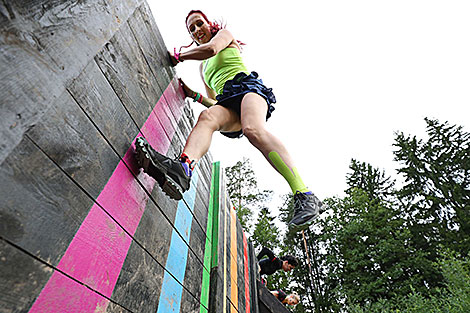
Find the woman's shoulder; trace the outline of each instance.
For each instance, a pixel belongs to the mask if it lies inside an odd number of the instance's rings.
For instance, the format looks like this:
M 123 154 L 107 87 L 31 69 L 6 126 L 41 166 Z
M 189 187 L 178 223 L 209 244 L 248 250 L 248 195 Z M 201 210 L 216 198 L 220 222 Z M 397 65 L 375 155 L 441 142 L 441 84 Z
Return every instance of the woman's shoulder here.
M 241 50 L 241 48 L 238 42 L 229 30 L 225 28 L 223 28 L 218 31 L 216 36 L 225 37 L 227 41 L 228 40 L 232 40 L 230 42 L 223 50 L 229 48 L 237 48 L 240 52 Z

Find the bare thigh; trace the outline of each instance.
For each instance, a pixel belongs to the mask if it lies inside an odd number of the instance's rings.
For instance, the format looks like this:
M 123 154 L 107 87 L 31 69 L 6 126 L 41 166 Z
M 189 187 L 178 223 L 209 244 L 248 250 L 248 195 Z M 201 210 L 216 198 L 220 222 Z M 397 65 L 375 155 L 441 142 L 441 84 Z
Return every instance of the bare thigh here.
M 203 121 L 207 121 L 215 126 L 215 130 L 226 132 L 237 131 L 241 129 L 241 123 L 240 118 L 236 112 L 220 105 L 215 105 L 202 112 L 199 120 Z
M 266 117 L 268 106 L 266 100 L 261 96 L 255 93 L 247 93 L 243 98 L 241 105 L 241 125 L 244 130 L 255 129 L 264 129 L 266 122 Z

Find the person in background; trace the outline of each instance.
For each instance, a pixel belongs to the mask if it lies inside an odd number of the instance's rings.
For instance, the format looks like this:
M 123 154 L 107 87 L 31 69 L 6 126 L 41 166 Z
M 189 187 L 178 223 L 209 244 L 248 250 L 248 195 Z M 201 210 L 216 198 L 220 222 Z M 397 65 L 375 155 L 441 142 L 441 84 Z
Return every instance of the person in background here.
M 271 250 L 265 247 L 264 246 L 256 258 L 260 261 L 259 262 L 260 275 L 271 275 L 277 271 L 282 269 L 283 271 L 288 272 L 294 269 L 298 264 L 298 259 L 291 255 L 282 256 L 278 259 Z M 268 257 L 263 259 L 263 256 L 267 256 Z
M 295 294 L 295 293 L 287 295 L 285 292 L 280 289 L 276 290 L 271 292 L 281 303 L 291 305 L 296 305 L 300 302 L 300 298 L 299 295 Z

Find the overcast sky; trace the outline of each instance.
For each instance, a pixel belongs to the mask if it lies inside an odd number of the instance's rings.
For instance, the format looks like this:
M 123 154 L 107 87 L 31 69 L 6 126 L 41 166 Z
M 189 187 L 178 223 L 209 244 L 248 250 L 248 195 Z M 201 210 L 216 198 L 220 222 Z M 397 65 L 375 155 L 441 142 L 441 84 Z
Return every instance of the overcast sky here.
M 289 150 L 304 181 L 321 198 L 344 194 L 345 178 L 351 158 L 368 162 L 396 178 L 393 150 L 394 132 L 399 131 L 425 138 L 425 116 L 464 126 L 470 132 L 470 1 L 395 0 L 391 1 L 370 0 L 302 1 L 148 1 L 168 49 L 189 44 L 191 40 L 184 24 L 185 18 L 190 9 L 201 9 L 212 19 L 223 19 L 234 36 L 246 44 L 242 55 L 249 70 L 257 71 L 267 86 L 272 87 L 277 99 L 276 109 L 268 123 L 269 130 L 281 139 Z M 210 150 L 215 161 L 220 160 L 223 166 L 230 166 L 245 156 L 251 159 L 261 187 L 272 189 L 280 195 L 291 191 L 284 179 L 273 170 L 263 157 L 246 139 L 231 140 L 216 133 Z M 177 73 L 193 90 L 204 91 L 198 71 L 199 61 L 187 61 L 177 66 Z M 196 102 L 193 106 L 196 116 L 204 108 Z

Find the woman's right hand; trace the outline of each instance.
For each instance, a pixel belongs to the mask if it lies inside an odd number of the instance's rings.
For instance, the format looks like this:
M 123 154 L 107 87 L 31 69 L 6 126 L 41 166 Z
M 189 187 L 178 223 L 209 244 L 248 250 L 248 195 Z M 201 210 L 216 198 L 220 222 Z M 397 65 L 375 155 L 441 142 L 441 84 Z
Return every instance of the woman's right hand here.
M 169 55 L 170 62 L 173 67 L 177 65 L 179 62 L 175 57 L 170 51 L 168 51 L 168 55 Z

